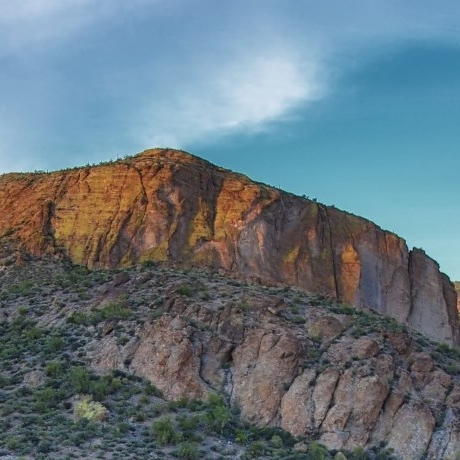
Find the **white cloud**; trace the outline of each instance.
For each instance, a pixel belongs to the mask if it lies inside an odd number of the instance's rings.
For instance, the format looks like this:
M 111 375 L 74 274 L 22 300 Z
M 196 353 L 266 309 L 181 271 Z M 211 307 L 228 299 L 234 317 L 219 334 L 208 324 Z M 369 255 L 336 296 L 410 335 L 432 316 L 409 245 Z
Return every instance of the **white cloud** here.
M 30 90 L 37 78 L 44 82 L 57 81 L 58 92 L 50 85 L 37 85 L 37 90 L 30 91 L 31 106 L 35 107 L 49 133 L 54 131 L 53 118 L 69 120 L 66 125 L 72 125 L 71 117 L 87 113 L 85 105 L 71 95 L 78 91 L 83 102 L 95 98 L 97 103 L 87 103 L 100 118 L 95 125 L 102 126 L 100 138 L 113 139 L 115 130 L 120 141 L 141 148 L 154 145 L 183 146 L 192 142 L 234 132 L 250 132 L 264 129 L 268 123 L 288 118 L 298 109 L 331 92 L 330 75 L 337 67 L 341 71 L 354 62 L 362 63 L 362 55 L 378 52 L 379 45 L 429 35 L 443 34 L 450 30 L 456 15 L 446 15 L 439 7 L 420 0 L 423 6 L 414 10 L 407 1 L 391 0 L 384 3 L 354 0 L 352 9 L 349 3 L 335 0 L 302 0 L 289 2 L 244 0 L 220 3 L 207 0 L 0 0 L 0 54 L 19 52 L 27 55 L 21 77 L 33 75 L 23 86 Z M 25 108 L 21 114 L 18 104 L 10 104 L 24 126 L 16 131 L 18 137 L 36 123 Z M 93 47 L 84 32 L 104 29 L 103 47 Z M 65 46 L 77 37 L 80 48 L 78 67 Z M 132 42 L 123 50 L 115 49 L 125 31 Z M 162 30 L 156 35 L 147 34 L 143 12 L 148 19 L 148 27 L 153 31 Z M 65 71 L 72 62 L 83 73 Z M 113 103 L 106 112 L 96 104 Z M 64 115 L 47 114 L 48 106 Z M 168 8 L 171 14 L 160 17 L 157 13 Z M 47 150 L 46 139 L 50 134 L 43 134 L 43 150 Z M 61 48 L 48 54 L 47 46 Z M 142 28 L 141 41 L 133 39 Z M 34 51 L 41 46 L 46 57 Z M 143 84 L 146 72 L 152 81 Z M 107 54 L 100 58 L 95 54 L 101 50 Z M 74 102 L 72 111 L 68 111 L 69 101 Z M 90 137 L 87 132 L 82 132 L 80 138 Z M 92 124 L 80 123 L 84 130 Z
M 280 120 L 301 104 L 318 99 L 325 90 L 320 83 L 320 67 L 317 61 L 311 59 L 307 62 L 286 52 L 273 55 L 262 53 L 259 57 L 249 56 L 241 56 L 231 63 L 217 64 L 217 70 L 206 68 L 202 75 L 182 87 L 167 100 L 155 101 L 142 114 L 142 122 L 135 125 L 133 136 L 142 139 L 146 146 L 158 145 L 179 146 L 210 136 L 226 134 L 241 129 L 251 131 L 263 129 L 265 124 L 273 120 Z

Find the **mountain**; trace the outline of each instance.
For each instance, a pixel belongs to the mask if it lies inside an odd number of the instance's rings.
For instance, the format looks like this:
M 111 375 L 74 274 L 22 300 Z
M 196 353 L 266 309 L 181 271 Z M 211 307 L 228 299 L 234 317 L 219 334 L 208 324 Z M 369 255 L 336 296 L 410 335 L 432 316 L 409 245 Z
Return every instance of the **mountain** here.
M 0 234 L 13 235 L 20 246 L 34 255 L 62 252 L 74 262 L 95 269 L 125 266 L 148 260 L 167 261 L 184 266 L 203 266 L 247 280 L 266 284 L 296 286 L 313 293 L 322 293 L 358 307 L 388 315 L 436 340 L 453 344 L 460 344 L 456 294 L 453 284 L 439 270 L 439 265 L 418 248 L 409 251 L 404 240 L 367 220 L 250 180 L 246 177 L 223 169 L 182 151 L 155 149 L 112 163 L 50 173 L 24 174 L 8 174 L 0 177 Z
M 112 163 L 49 173 L 1 175 L 0 181 L 0 457 L 15 459 L 105 458 L 110 459 L 171 458 L 315 460 L 454 460 L 460 456 L 460 352 L 451 346 L 459 343 L 455 288 L 435 262 L 418 249 L 409 251 L 404 241 L 363 218 L 255 182 L 183 152 L 157 149 Z

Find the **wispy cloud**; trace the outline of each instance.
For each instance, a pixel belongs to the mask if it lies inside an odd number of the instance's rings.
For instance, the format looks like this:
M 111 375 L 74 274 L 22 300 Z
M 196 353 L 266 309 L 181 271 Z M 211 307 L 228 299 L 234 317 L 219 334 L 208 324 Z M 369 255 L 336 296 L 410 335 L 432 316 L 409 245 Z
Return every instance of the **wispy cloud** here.
M 242 56 L 229 63 L 224 63 L 215 70 L 207 68 L 204 74 L 182 86 L 176 92 L 172 91 L 168 98 L 159 102 L 163 110 L 158 110 L 158 100 L 154 101 L 142 111 L 142 120 L 134 124 L 133 137 L 142 139 L 146 145 L 159 145 L 163 144 L 181 146 L 187 143 L 218 134 L 227 134 L 236 130 L 254 131 L 262 129 L 267 122 L 283 118 L 298 106 L 319 98 L 324 90 L 320 80 L 321 69 L 317 61 L 312 60 L 306 62 L 299 58 L 285 53 L 276 55 Z

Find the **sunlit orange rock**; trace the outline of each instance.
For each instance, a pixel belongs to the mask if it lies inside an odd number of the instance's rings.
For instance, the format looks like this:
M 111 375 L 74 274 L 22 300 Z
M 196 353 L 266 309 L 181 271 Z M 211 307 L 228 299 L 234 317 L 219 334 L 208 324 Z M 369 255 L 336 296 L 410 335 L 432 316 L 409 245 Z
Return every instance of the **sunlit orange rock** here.
M 93 268 L 117 267 L 150 259 L 205 266 L 222 270 L 229 274 L 261 282 L 285 284 L 336 297 L 358 307 L 368 308 L 392 316 L 437 340 L 459 344 L 456 295 L 453 285 L 439 270 L 438 264 L 419 250 L 409 251 L 404 240 L 360 217 L 251 181 L 245 176 L 228 171 L 181 151 L 155 149 L 114 163 L 50 173 L 0 175 L 0 234 L 12 234 L 27 251 L 37 255 L 62 251 L 75 262 Z

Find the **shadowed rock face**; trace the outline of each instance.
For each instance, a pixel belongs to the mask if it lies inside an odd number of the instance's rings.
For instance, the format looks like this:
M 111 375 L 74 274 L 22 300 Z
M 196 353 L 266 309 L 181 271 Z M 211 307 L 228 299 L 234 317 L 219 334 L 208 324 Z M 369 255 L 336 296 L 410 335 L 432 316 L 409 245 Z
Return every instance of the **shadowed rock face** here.
M 458 281 L 454 282 L 455 288 L 457 295 L 457 311 L 460 312 L 460 282 Z
M 172 261 L 176 263 L 206 265 L 249 280 L 290 285 L 333 296 L 360 307 L 368 308 L 389 315 L 437 340 L 459 344 L 456 294 L 452 283 L 440 273 L 438 265 L 421 250 L 409 251 L 404 240 L 364 219 L 251 181 L 246 177 L 214 166 L 207 162 L 183 152 L 157 149 L 144 152 L 136 157 L 111 164 L 45 174 L 11 174 L 0 177 L 0 233 L 13 233 L 28 251 L 37 254 L 62 250 L 75 262 L 94 268 L 114 267 L 150 259 Z

